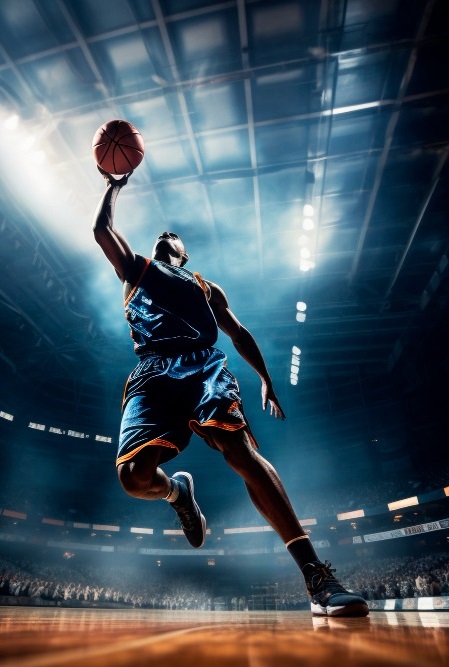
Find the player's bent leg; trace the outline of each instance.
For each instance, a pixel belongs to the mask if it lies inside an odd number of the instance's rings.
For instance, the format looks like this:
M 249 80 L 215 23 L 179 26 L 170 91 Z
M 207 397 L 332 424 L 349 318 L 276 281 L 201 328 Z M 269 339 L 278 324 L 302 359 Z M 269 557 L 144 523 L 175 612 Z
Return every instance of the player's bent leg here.
M 152 445 L 141 450 L 130 460 L 119 464 L 117 470 L 120 482 L 125 491 L 134 497 L 147 500 L 167 499 L 178 515 L 183 531 L 191 545 L 198 549 L 204 544 L 206 533 L 206 521 L 197 504 L 194 497 L 194 489 L 192 476 L 185 472 L 175 473 L 171 479 L 158 466 L 164 448 Z
M 126 492 L 134 497 L 149 500 L 153 500 L 164 498 L 170 493 L 171 485 L 169 478 L 158 465 L 160 461 L 163 450 L 163 448 L 158 446 L 148 446 L 139 451 L 135 457 L 121 464 L 117 467 L 117 471 L 120 483 Z

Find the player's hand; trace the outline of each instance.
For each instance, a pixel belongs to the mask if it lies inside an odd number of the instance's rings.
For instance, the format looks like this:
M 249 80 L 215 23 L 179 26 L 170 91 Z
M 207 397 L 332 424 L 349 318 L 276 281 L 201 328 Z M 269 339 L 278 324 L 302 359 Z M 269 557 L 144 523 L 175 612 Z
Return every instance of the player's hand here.
M 264 411 L 269 403 L 270 407 L 270 415 L 274 415 L 275 418 L 285 419 L 285 415 L 276 396 L 271 383 L 265 380 L 262 380 L 262 386 L 261 390 L 262 398 L 262 406 Z
M 127 184 L 129 177 L 132 175 L 133 171 L 132 169 L 128 174 L 123 175 L 121 178 L 116 178 L 106 171 L 101 167 L 97 164 L 97 168 L 100 173 L 110 185 L 115 186 L 122 187 Z

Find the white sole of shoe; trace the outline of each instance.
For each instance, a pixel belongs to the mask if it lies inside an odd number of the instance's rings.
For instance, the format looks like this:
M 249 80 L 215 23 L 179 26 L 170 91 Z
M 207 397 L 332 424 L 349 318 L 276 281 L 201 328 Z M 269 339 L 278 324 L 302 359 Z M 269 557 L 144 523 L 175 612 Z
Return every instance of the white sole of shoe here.
M 369 613 L 369 608 L 364 602 L 355 602 L 349 605 L 336 606 L 332 607 L 324 607 L 318 604 L 311 602 L 311 610 L 313 615 L 322 616 L 328 616 L 333 617 L 337 616 L 358 617 L 367 616 Z

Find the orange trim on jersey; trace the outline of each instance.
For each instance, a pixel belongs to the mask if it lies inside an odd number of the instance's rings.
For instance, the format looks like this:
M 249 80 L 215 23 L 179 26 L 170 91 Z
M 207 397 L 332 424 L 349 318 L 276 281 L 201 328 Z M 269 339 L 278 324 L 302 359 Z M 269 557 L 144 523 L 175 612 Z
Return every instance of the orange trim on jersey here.
M 152 259 L 144 258 L 145 260 L 145 265 L 139 278 L 135 286 L 134 286 L 124 302 L 124 306 L 126 307 L 126 306 L 129 302 L 134 294 L 150 264 L 151 260 Z
M 200 273 L 196 272 L 193 272 L 193 274 L 203 291 L 208 301 L 210 300 L 211 295 L 211 291 L 210 287 L 203 278 Z
M 129 378 L 128 378 L 125 383 L 123 391 L 122 400 L 122 405 L 121 403 L 122 410 L 123 410 L 126 398 L 126 395 L 128 387 L 129 382 Z
M 169 441 L 160 438 L 156 438 L 145 443 L 139 446 L 133 450 L 121 456 L 116 459 L 116 466 L 120 465 L 120 464 L 130 460 L 140 451 L 144 448 L 148 446 L 159 446 L 171 448 L 175 449 L 179 453 L 180 451 L 178 447 Z
M 245 429 L 255 449 L 258 449 L 259 447 L 248 426 L 244 421 L 238 424 L 234 424 L 215 420 L 211 420 L 201 423 L 195 420 L 189 420 L 189 426 L 193 432 L 200 436 L 205 438 L 208 443 L 210 441 L 202 430 L 203 426 L 207 428 L 213 427 L 232 432 L 238 430 Z

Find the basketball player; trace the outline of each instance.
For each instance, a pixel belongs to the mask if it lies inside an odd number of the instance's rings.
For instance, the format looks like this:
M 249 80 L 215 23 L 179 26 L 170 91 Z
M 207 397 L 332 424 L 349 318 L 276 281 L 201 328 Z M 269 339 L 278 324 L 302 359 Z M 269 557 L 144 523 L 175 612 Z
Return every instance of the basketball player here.
M 276 470 L 261 456 L 244 414 L 236 380 L 226 367 L 226 355 L 214 346 L 218 333 L 217 326 L 230 337 L 236 349 L 260 377 L 263 410 L 269 405 L 274 418 L 285 419 L 261 353 L 253 337 L 231 311 L 225 294 L 220 287 L 185 268 L 188 256 L 180 238 L 174 233 L 164 232 L 156 240 L 150 259 L 135 253 L 113 223 L 116 198 L 130 175 L 117 179 L 99 168 L 108 184 L 96 210 L 93 227 L 95 237 L 123 284 L 125 312 L 139 362 L 128 378 L 125 390 L 117 460 L 118 476 L 125 491 L 134 497 L 146 500 L 166 499 L 178 514 L 185 536 L 193 547 L 200 548 L 205 541 L 206 521 L 195 500 L 192 476 L 186 472 L 176 472 L 170 479 L 159 466 L 176 456 L 187 447 L 193 430 L 211 447 L 223 454 L 225 460 L 244 481 L 251 499 L 257 509 L 278 534 L 303 573 L 314 614 L 334 616 L 365 616 L 369 611 L 364 599 L 345 590 L 333 575 L 329 563 L 320 562 L 308 536 L 299 523 Z

